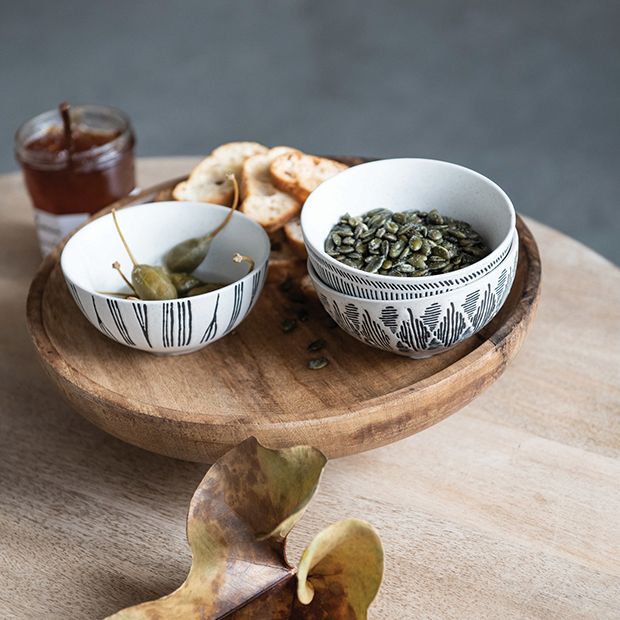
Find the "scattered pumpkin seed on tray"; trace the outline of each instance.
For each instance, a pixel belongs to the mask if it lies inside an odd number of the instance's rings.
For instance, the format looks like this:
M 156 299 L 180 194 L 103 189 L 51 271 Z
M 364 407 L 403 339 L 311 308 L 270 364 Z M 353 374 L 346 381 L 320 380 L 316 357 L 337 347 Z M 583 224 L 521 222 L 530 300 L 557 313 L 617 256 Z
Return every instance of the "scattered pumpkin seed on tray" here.
M 368 272 L 383 275 L 405 277 L 417 277 L 451 272 L 473 264 L 491 252 L 479 233 L 466 222 L 447 217 L 434 210 L 428 212 L 416 210 L 393 212 L 384 208 L 377 208 L 359 216 L 343 215 L 331 230 L 324 243 L 325 252 L 343 264 Z

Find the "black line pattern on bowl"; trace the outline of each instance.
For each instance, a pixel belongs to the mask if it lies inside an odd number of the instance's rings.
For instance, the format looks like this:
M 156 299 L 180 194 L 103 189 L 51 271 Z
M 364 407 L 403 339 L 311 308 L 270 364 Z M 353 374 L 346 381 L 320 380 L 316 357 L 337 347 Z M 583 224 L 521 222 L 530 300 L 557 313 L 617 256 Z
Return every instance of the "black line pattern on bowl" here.
M 206 343 L 214 339 L 217 333 L 218 327 L 217 322 L 217 318 L 220 296 L 218 292 L 212 318 L 205 331 L 200 341 L 201 344 Z
M 95 313 L 95 315 L 100 331 L 113 340 L 119 343 L 119 340 L 114 336 L 110 330 L 105 324 L 102 319 L 98 311 L 94 296 L 91 296 L 93 308 Z
M 380 311 L 378 321 L 373 319 L 369 312 L 352 302 L 348 302 L 342 307 L 334 300 L 329 301 L 324 294 L 319 293 L 319 298 L 326 309 L 340 327 L 367 344 L 387 351 L 395 349 L 406 354 L 447 349 L 482 329 L 497 313 L 503 304 L 509 292 L 517 262 L 515 257 L 513 264 L 503 269 L 494 287 L 489 282 L 483 289 L 474 291 L 468 294 L 460 305 L 450 302 L 444 309 L 439 302 L 430 303 L 420 315 L 416 317 L 410 307 L 406 309 L 406 318 L 399 323 L 399 311 L 394 306 L 386 305 Z
M 235 285 L 234 292 L 234 296 L 233 307 L 230 319 L 227 327 L 224 333 L 228 333 L 234 326 L 240 314 L 243 300 L 244 282 L 242 281 Z
M 82 313 L 86 315 L 86 312 L 78 293 L 76 286 L 72 283 L 68 282 L 68 285 L 70 292 L 76 303 L 82 312 Z
M 111 316 L 118 332 L 127 345 L 135 346 L 135 342 L 131 338 L 124 320 L 120 311 L 118 302 L 115 300 L 107 299 L 106 302 Z
M 264 270 L 257 272 L 253 275 L 252 282 L 251 294 L 250 303 L 250 307 L 252 307 L 255 301 L 255 299 L 259 289 L 259 285 L 262 277 L 267 271 Z
M 154 348 L 153 339 L 153 330 L 161 329 L 161 346 L 166 349 L 190 346 L 195 336 L 194 306 L 191 299 L 180 299 L 163 302 L 161 308 L 162 313 L 161 324 L 154 324 L 147 304 L 138 302 L 123 304 L 114 299 L 105 299 L 105 306 L 93 294 L 82 292 L 90 297 L 94 313 L 93 324 L 104 334 L 116 342 L 134 347 L 138 346 L 135 341 L 141 332 L 149 348 Z M 248 311 L 256 302 L 267 275 L 267 264 L 261 270 L 254 273 L 247 287 L 243 281 L 235 283 L 232 296 L 232 308 L 226 329 L 222 331 L 218 322 L 221 315 L 219 291 L 215 297 L 215 304 L 212 315 L 198 344 L 205 344 L 228 333 L 236 326 L 242 313 L 245 301 L 249 301 Z M 77 287 L 71 283 L 67 283 L 72 297 L 84 315 L 90 320 L 79 294 Z M 106 324 L 109 312 L 110 325 Z
M 452 277 L 436 282 L 415 282 L 408 278 L 406 283 L 393 283 L 380 280 L 373 280 L 372 286 L 379 290 L 368 290 L 369 283 L 363 277 L 346 271 L 325 261 L 320 255 L 310 250 L 315 267 L 326 284 L 344 294 L 365 299 L 390 300 L 398 299 L 394 296 L 394 292 L 412 293 L 412 299 L 438 294 L 441 290 L 466 284 L 488 273 L 506 257 L 513 244 L 509 244 L 498 257 L 483 267 L 465 276 Z
M 144 336 L 146 342 L 150 348 L 152 348 L 152 344 L 150 340 L 148 326 L 148 306 L 145 304 L 139 304 L 133 303 L 132 305 L 135 316 Z

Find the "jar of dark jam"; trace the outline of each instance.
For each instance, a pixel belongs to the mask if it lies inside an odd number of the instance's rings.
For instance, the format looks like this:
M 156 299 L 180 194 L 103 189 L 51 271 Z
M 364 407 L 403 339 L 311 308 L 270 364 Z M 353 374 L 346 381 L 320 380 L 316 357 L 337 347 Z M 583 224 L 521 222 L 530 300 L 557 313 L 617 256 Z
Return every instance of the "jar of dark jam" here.
M 48 111 L 26 122 L 18 129 L 15 139 L 16 158 L 22 168 L 25 182 L 34 206 L 40 247 L 44 255 L 92 214 L 111 203 L 129 194 L 135 187 L 134 152 L 135 137 L 128 117 L 119 110 L 106 106 L 84 105 L 65 109 L 65 124 L 59 110 Z

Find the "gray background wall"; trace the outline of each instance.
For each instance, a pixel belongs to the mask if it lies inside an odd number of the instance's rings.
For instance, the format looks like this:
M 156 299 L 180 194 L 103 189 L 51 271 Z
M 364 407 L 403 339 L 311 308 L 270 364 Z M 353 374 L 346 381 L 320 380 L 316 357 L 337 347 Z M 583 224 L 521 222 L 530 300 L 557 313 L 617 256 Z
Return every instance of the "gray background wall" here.
M 2 95 L 0 171 L 13 170 L 12 133 L 21 121 L 62 101 L 110 103 L 129 112 L 138 133 L 140 155 L 203 154 L 222 141 L 251 138 L 270 144 L 291 144 L 312 152 L 394 156 L 422 156 L 451 160 L 478 170 L 496 180 L 512 197 L 517 209 L 576 237 L 620 264 L 620 3 L 616 0 L 426 0 L 422 1 L 338 0 L 185 0 L 181 2 L 132 1 L 0 0 L 0 68 Z

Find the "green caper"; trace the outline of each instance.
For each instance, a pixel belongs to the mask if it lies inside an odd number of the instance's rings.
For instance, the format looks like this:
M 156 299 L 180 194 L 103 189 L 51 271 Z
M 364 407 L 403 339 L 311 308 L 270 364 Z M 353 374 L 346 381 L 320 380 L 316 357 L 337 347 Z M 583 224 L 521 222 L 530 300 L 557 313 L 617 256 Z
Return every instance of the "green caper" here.
M 125 281 L 135 293 L 137 297 L 143 300 L 165 300 L 174 299 L 178 297 L 176 289 L 165 270 L 160 267 L 137 263 L 137 262 L 128 245 L 120 228 L 115 210 L 112 210 L 113 219 L 119 235 L 124 246 L 133 264 L 131 276 L 131 282 L 125 277 L 120 268 L 120 264 L 116 262 L 112 265 L 121 275 Z
M 208 234 L 201 237 L 193 238 L 184 241 L 174 246 L 167 254 L 165 258 L 165 264 L 169 271 L 178 273 L 181 272 L 191 273 L 203 262 L 209 251 L 212 242 L 216 235 L 227 225 L 231 218 L 239 203 L 239 189 L 238 184 L 233 174 L 230 174 L 228 178 L 232 181 L 234 189 L 234 196 L 233 205 L 221 224 Z

